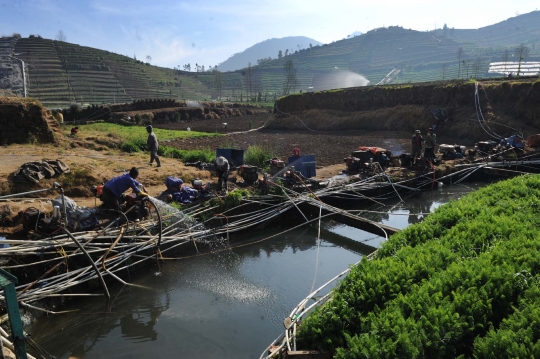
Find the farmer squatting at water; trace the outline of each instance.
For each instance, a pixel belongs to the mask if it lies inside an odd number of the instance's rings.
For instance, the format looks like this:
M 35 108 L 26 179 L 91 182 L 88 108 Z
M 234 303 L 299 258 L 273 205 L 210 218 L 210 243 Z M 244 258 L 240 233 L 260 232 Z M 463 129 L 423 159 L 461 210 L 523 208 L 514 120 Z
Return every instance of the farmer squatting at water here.
M 136 180 L 139 174 L 138 168 L 133 167 L 130 172 L 114 178 L 108 181 L 104 186 L 102 199 L 106 208 L 116 210 L 120 210 L 120 201 L 121 197 L 126 190 L 130 188 L 140 196 L 144 197 L 149 195 L 144 191 L 144 186 Z M 139 187 L 143 187 L 142 191 Z

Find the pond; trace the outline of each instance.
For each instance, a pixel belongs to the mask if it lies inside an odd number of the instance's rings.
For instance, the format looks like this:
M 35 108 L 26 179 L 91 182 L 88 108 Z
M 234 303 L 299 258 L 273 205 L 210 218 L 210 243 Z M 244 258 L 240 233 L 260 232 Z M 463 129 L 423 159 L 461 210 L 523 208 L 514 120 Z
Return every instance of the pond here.
M 59 358 L 149 358 L 258 358 L 261 353 L 283 330 L 283 320 L 300 301 L 316 288 L 361 259 L 366 247 L 355 245 L 359 242 L 376 247 L 385 239 L 326 219 L 318 242 L 318 224 L 293 230 L 268 240 L 253 244 L 249 244 L 287 229 L 273 222 L 275 226 L 251 232 L 233 241 L 236 248 L 198 257 L 168 261 L 162 265 L 161 274 L 149 268 L 133 273 L 125 273 L 130 282 L 147 288 L 111 287 L 111 300 L 84 299 L 70 302 L 62 310 L 79 309 L 72 313 L 38 318 L 29 329 L 34 340 L 51 354 Z M 398 228 L 404 228 L 416 222 L 440 205 L 478 188 L 481 184 L 469 184 L 442 188 L 405 198 L 405 203 L 390 203 L 384 206 L 374 205 L 362 207 L 362 216 Z

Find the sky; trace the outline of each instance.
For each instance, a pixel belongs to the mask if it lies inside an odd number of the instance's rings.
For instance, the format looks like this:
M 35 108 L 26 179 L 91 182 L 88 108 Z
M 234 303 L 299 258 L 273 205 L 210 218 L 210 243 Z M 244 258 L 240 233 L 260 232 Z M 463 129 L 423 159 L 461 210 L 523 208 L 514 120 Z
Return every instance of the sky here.
M 60 30 L 65 34 L 67 42 L 93 47 L 144 60 L 150 55 L 152 64 L 171 68 L 189 63 L 210 66 L 215 66 L 234 54 L 264 40 L 289 36 L 307 36 L 323 43 L 329 43 L 345 38 L 356 31 L 364 33 L 375 28 L 398 25 L 408 29 L 423 31 L 440 28 L 444 25 L 458 29 L 475 29 L 503 21 L 511 17 L 533 11 L 540 7 L 538 0 L 501 1 L 497 0 L 332 0 L 257 0 L 209 0 L 187 1 L 156 0 L 0 0 L 0 36 L 18 33 L 25 37 L 33 33 L 49 39 L 56 39 Z

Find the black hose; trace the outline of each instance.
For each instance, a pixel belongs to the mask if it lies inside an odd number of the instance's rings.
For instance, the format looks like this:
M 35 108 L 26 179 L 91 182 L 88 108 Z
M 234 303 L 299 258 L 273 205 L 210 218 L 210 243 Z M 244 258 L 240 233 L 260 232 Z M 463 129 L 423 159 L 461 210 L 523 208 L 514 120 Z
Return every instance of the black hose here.
M 149 201 L 154 207 L 156 211 L 158 219 L 158 224 L 159 222 L 158 229 L 158 235 L 159 235 L 157 244 L 156 245 L 156 256 L 159 251 L 162 237 L 162 223 L 160 213 L 157 206 L 156 205 L 150 198 L 146 197 L 145 200 Z
M 108 298 L 110 299 L 110 295 L 108 289 L 102 276 L 94 262 L 88 253 L 80 243 L 66 228 L 61 227 L 61 229 L 65 234 L 69 236 L 72 241 L 76 243 L 76 244 L 79 248 L 84 254 L 90 262 L 95 271 Z

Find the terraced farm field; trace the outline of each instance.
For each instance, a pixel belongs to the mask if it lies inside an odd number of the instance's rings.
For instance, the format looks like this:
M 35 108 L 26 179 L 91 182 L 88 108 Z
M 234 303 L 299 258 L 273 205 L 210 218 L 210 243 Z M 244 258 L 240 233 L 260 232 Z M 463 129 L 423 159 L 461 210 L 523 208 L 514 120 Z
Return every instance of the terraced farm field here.
M 503 56 L 514 54 L 516 47 L 523 43 L 529 51 L 526 61 L 540 61 L 540 11 L 535 11 L 528 14 L 517 16 L 497 24 L 474 30 L 440 30 L 424 32 L 393 26 L 374 29 L 362 35 L 310 48 L 302 49 L 283 57 L 262 62 L 258 65 L 232 72 L 222 73 L 219 78 L 213 71 L 189 72 L 159 67 L 125 56 L 84 46 L 35 37 L 16 39 L 13 51 L 25 61 L 28 74 L 28 93 L 51 107 L 58 105 L 65 107 L 74 102 L 85 104 L 122 103 L 149 98 L 166 98 L 196 100 L 217 99 L 227 99 L 237 102 L 252 101 L 267 102 L 282 95 L 285 81 L 284 62 L 291 60 L 296 69 L 297 85 L 293 87 L 293 92 L 315 91 L 360 85 L 342 80 L 344 71 L 364 76 L 372 84 L 377 84 L 392 72 L 397 75 L 390 78 L 387 83 L 412 83 L 461 78 L 475 78 L 482 79 L 501 75 L 489 72 L 489 63 L 504 61 Z M 462 56 L 456 56 L 461 48 Z

